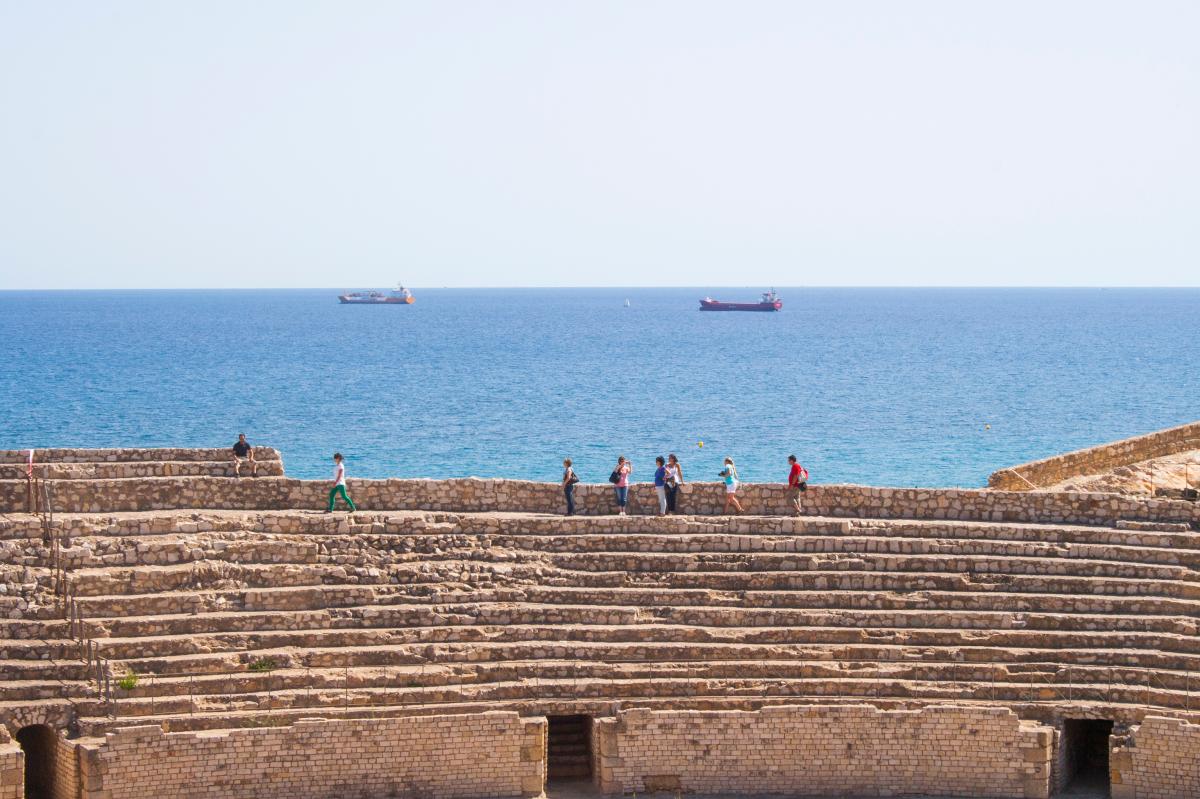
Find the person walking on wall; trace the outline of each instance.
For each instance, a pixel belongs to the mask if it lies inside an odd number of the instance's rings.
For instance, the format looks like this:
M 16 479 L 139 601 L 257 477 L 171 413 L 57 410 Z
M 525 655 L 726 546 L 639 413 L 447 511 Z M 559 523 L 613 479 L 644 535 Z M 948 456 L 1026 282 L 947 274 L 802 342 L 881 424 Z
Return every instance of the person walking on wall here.
M 614 484 L 615 497 L 618 507 L 618 515 L 625 516 L 628 498 L 629 484 L 629 478 L 632 471 L 632 463 L 623 456 L 619 456 L 616 467 L 610 475 L 610 482 Z
M 741 514 L 744 510 L 737 499 L 736 494 L 738 487 L 738 475 L 735 464 L 732 458 L 727 457 L 724 459 L 725 469 L 718 475 L 724 479 L 725 487 L 725 501 L 722 513 L 728 513 L 731 504 Z
M 801 503 L 802 494 L 807 491 L 808 471 L 798 463 L 795 454 L 787 456 L 790 466 L 788 482 L 789 497 L 796 515 L 801 515 L 803 511 Z
M 332 513 L 334 509 L 336 498 L 339 494 L 347 505 L 350 513 L 356 512 L 356 506 L 349 496 L 346 489 L 346 477 L 344 459 L 341 453 L 334 453 L 333 458 L 335 465 L 335 471 L 334 475 L 335 483 L 329 492 L 327 513 Z
M 654 473 L 654 485 L 659 507 L 659 516 L 665 516 L 667 513 L 668 504 L 666 483 L 667 475 L 666 462 L 663 457 L 657 456 L 655 462 L 657 467 Z
M 251 468 L 251 472 L 252 476 L 256 476 L 257 470 L 257 465 L 254 458 L 252 447 L 248 444 L 245 434 L 243 433 L 238 435 L 238 440 L 232 447 L 235 477 L 240 477 L 240 469 L 243 463 L 248 463 Z
M 683 482 L 683 475 L 682 468 L 675 454 L 672 453 L 668 455 L 666 467 L 666 486 L 667 514 L 675 514 L 677 510 L 678 495 Z
M 571 516 L 575 514 L 574 489 L 579 480 L 572 467 L 572 460 L 568 458 L 563 461 L 564 470 L 562 480 L 562 485 L 566 502 L 566 515 Z

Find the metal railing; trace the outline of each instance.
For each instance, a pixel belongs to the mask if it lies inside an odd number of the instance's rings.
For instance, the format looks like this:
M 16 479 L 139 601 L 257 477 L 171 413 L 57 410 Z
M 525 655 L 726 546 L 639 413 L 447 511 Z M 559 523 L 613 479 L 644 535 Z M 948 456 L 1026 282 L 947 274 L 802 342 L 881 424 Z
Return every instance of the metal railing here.
M 98 698 L 105 702 L 109 715 L 115 715 L 115 707 L 113 685 L 113 672 L 110 659 L 102 655 L 100 647 L 96 640 L 91 636 L 77 601 L 71 596 L 67 596 L 68 624 L 71 636 L 78 646 L 79 659 L 85 662 L 89 682 L 95 681 Z
M 43 545 L 48 548 L 51 574 L 50 581 L 58 612 L 68 625 L 68 636 L 77 646 L 79 659 L 85 663 L 89 683 L 95 681 L 98 696 L 111 707 L 113 694 L 111 662 L 101 655 L 99 646 L 90 634 L 72 590 L 72 584 L 68 578 L 64 546 L 67 541 L 67 527 L 55 524 L 53 483 L 50 479 L 27 475 L 30 512 L 40 515 Z

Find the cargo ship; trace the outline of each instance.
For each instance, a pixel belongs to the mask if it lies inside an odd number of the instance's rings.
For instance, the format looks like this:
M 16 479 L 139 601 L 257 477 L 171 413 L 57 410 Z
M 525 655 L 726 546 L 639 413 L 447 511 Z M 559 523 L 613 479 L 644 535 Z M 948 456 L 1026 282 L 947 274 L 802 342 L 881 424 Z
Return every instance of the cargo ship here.
M 761 301 L 756 303 L 723 302 L 707 297 L 700 301 L 700 311 L 744 311 L 767 312 L 781 311 L 782 305 L 782 300 L 778 298 L 775 289 L 761 293 Z
M 396 289 L 386 293 L 378 291 L 349 293 L 337 296 L 341 304 L 400 304 L 411 305 L 415 301 L 411 292 L 402 285 L 398 285 Z

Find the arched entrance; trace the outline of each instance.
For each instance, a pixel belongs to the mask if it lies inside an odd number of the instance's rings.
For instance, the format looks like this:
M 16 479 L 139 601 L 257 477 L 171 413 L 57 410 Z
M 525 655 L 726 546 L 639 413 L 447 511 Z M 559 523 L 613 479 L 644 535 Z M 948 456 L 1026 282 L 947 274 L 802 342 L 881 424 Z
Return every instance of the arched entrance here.
M 17 732 L 16 739 L 24 753 L 25 761 L 24 769 L 25 773 L 24 787 L 26 799 L 51 799 L 55 780 L 55 752 L 57 744 L 57 734 L 54 729 L 44 724 L 37 724 L 24 727 Z

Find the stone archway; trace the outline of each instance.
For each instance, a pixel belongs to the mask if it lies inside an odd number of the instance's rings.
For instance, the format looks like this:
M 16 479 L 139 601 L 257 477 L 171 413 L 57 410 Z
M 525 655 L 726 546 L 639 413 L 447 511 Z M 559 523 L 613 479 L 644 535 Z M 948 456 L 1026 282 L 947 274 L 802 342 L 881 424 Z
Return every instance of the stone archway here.
M 25 799 L 53 799 L 57 775 L 56 765 L 57 733 L 52 727 L 45 724 L 34 724 L 19 728 L 15 737 L 24 754 L 24 793 Z

